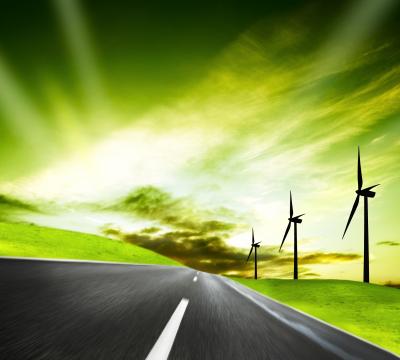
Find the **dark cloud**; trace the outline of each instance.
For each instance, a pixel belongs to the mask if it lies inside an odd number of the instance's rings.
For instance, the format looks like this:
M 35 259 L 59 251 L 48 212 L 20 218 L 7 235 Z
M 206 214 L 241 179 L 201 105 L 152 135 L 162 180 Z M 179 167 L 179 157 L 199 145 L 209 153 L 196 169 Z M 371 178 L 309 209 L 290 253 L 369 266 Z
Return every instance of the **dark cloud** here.
M 390 281 L 386 283 L 385 282 L 385 286 L 391 287 L 394 288 L 400 289 L 400 283 L 394 283 Z
M 102 233 L 107 236 L 115 237 L 119 237 L 120 235 L 121 234 L 119 229 L 116 229 L 111 227 L 109 228 L 106 227 L 102 229 Z
M 29 203 L 4 194 L 0 194 L 0 221 L 15 221 L 16 219 L 15 215 L 17 215 L 23 212 L 37 212 L 39 211 L 37 207 Z
M 114 206 L 116 209 L 127 210 L 135 213 L 144 217 L 153 218 L 157 219 L 166 217 L 170 214 L 177 213 L 181 213 L 184 208 L 182 199 L 173 199 L 169 193 L 152 186 L 145 186 L 137 189 L 127 196 Z
M 161 228 L 157 227 L 147 227 L 149 228 L 145 228 L 141 230 L 141 233 L 151 234 L 156 233 L 161 231 Z
M 20 210 L 33 211 L 37 211 L 37 208 L 33 205 L 23 201 L 4 194 L 0 194 L 0 209 L 13 209 Z
M 218 211 L 205 211 L 199 210 L 193 202 L 187 198 L 174 198 L 167 192 L 153 186 L 145 186 L 136 189 L 130 194 L 116 203 L 106 209 L 132 213 L 144 219 L 155 220 L 162 224 L 175 228 L 196 231 L 203 234 L 211 232 L 228 232 L 234 230 L 238 226 L 234 223 L 219 219 L 215 219 L 218 215 L 225 218 L 228 210 L 221 207 L 221 214 L 217 214 Z
M 400 246 L 400 242 L 394 241 L 381 241 L 377 243 L 377 245 L 388 246 Z
M 229 246 L 224 235 L 206 231 L 180 230 L 154 234 L 150 234 L 145 231 L 130 233 L 123 233 L 113 228 L 112 234 L 117 234 L 120 239 L 149 249 L 174 259 L 188 266 L 204 271 L 221 274 L 229 274 L 247 277 L 253 277 L 253 259 L 247 263 L 248 250 Z M 260 276 L 291 276 L 293 264 L 293 253 L 279 253 L 277 247 L 261 247 L 258 253 L 258 264 Z M 324 253 L 311 253 L 300 255 L 299 260 L 300 267 L 298 272 L 304 277 L 316 277 L 320 275 L 311 272 L 305 265 L 316 264 L 324 264 L 337 262 L 350 261 L 361 257 L 356 254 Z
M 222 274 L 230 274 L 253 277 L 253 260 L 246 263 L 249 250 L 229 246 L 227 241 L 242 225 L 237 225 L 237 217 L 231 210 L 223 208 L 215 211 L 209 210 L 200 210 L 189 198 L 174 198 L 167 192 L 152 186 L 144 186 L 136 189 L 130 194 L 108 208 L 113 210 L 127 212 L 148 220 L 154 221 L 162 226 L 154 226 L 130 233 L 124 233 L 119 230 L 109 226 L 103 231 L 107 235 L 117 237 L 125 241 L 147 248 L 176 260 L 191 267 L 204 271 Z M 293 254 L 289 252 L 279 253 L 277 248 L 262 246 L 258 253 L 258 266 L 261 274 L 268 274 L 268 276 L 291 276 L 293 265 Z M 315 277 L 319 275 L 312 273 L 303 265 L 322 264 L 355 260 L 361 256 L 354 254 L 329 253 L 306 253 L 299 256 L 299 273 L 305 277 Z

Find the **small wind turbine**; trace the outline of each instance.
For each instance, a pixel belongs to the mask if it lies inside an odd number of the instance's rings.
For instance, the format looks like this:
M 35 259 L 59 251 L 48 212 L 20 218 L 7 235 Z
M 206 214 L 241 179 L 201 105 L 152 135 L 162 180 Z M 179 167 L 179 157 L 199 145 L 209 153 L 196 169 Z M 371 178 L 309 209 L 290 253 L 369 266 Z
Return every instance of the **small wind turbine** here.
M 252 239 L 251 248 L 247 259 L 246 262 L 248 262 L 254 247 L 255 255 L 255 269 L 254 278 L 257 279 L 257 248 L 261 247 L 259 246 L 260 242 L 255 243 L 254 236 L 254 231 L 252 227 Z
M 358 146 L 358 166 L 357 171 L 358 187 L 356 191 L 355 191 L 357 195 L 354 203 L 345 229 L 343 235 L 342 239 L 343 239 L 350 223 L 358 206 L 359 202 L 360 196 L 364 196 L 364 257 L 363 280 L 365 283 L 369 283 L 369 240 L 368 217 L 368 198 L 373 198 L 376 193 L 370 190 L 379 185 L 379 184 L 375 185 L 362 189 L 363 182 L 361 166 L 360 155 L 360 149 Z
M 298 280 L 298 264 L 297 243 L 297 224 L 300 224 L 302 221 L 301 217 L 306 214 L 303 214 L 293 217 L 293 209 L 292 196 L 290 191 L 290 217 L 288 218 L 289 222 L 284 235 L 279 251 L 281 251 L 281 249 L 287 236 L 291 226 L 291 223 L 294 223 L 294 280 Z

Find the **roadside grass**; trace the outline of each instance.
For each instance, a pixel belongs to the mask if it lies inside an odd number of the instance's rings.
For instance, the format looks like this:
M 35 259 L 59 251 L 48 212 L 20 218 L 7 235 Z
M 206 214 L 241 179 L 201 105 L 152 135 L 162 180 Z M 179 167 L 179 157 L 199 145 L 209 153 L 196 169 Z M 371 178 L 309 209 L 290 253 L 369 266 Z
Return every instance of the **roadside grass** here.
M 259 292 L 320 319 L 400 355 L 400 290 L 395 288 L 352 281 L 332 280 L 261 280 L 232 278 L 236 281 Z
M 45 258 L 91 260 L 149 264 L 171 265 L 182 266 L 182 264 L 169 258 L 135 245 L 94 235 L 39 226 L 21 223 L 5 223 L 0 222 L 0 256 L 35 257 Z

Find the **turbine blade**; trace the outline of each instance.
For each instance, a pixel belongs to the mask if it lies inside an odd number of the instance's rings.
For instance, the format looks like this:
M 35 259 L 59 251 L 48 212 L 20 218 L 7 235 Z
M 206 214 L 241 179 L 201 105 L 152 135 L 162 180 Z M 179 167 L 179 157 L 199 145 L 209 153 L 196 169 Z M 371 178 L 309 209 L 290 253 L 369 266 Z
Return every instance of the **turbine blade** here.
M 253 245 L 255 240 L 254 239 L 254 230 L 252 227 L 252 243 Z
M 294 217 L 292 218 L 299 218 L 305 215 L 305 213 L 302 214 Z
M 380 185 L 381 184 L 377 184 L 372 186 L 371 186 L 364 189 L 362 190 L 367 190 L 367 191 L 372 189 Z
M 253 247 L 252 245 L 247 259 L 246 261 L 247 263 L 251 255 L 253 248 Z
M 293 208 L 292 197 L 291 190 L 290 192 L 290 219 L 293 215 Z
M 346 226 L 344 233 L 342 237 L 342 239 L 343 239 L 350 223 L 359 203 L 359 201 L 360 195 L 357 195 L 357 196 L 354 203 L 348 220 Z
M 361 166 L 360 153 L 360 149 L 358 146 L 358 175 L 357 173 L 358 181 L 358 190 L 361 190 L 363 183 L 362 173 Z
M 279 251 L 281 251 L 281 249 L 286 238 L 291 226 L 291 222 L 289 221 L 288 225 L 285 232 L 281 245 Z

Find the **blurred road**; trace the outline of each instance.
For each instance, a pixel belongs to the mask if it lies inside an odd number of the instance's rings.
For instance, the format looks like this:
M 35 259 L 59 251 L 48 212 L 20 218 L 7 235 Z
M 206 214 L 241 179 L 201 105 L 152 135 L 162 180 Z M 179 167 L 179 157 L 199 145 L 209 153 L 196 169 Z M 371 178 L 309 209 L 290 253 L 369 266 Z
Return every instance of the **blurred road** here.
M 161 266 L 112 264 L 2 259 L 0 263 L 0 359 L 7 359 L 153 359 L 237 359 L 241 360 L 254 359 L 324 359 L 399 359 L 396 356 L 269 299 L 222 277 L 185 268 Z

